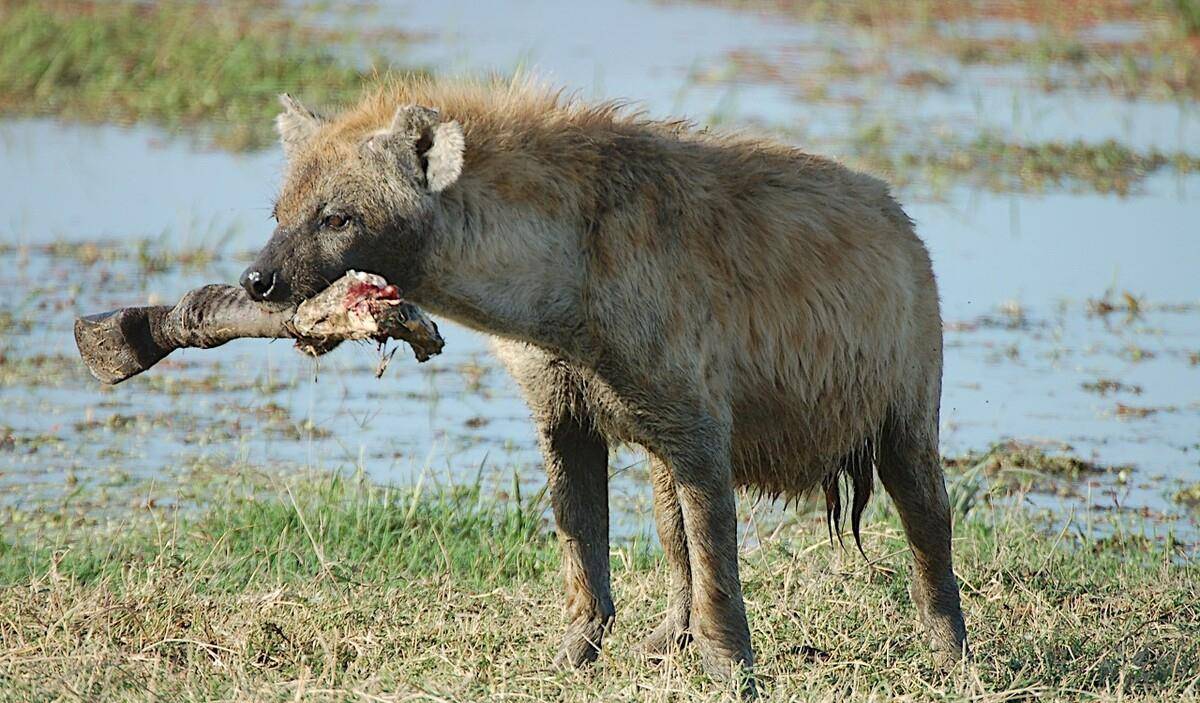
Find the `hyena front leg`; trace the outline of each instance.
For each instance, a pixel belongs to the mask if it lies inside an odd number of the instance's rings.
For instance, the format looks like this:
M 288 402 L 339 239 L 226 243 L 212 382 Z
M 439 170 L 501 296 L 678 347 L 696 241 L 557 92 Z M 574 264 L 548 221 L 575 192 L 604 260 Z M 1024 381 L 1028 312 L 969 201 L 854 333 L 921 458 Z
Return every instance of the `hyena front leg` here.
M 668 597 L 667 611 L 663 620 L 641 643 L 643 651 L 653 656 L 663 656 L 683 648 L 691 640 L 688 630 L 692 600 L 692 586 L 685 526 L 674 478 L 669 467 L 659 457 L 651 456 L 650 463 L 654 497 L 654 514 L 658 532 L 670 574 L 670 593 Z
M 607 477 L 608 445 L 586 419 L 569 414 L 541 426 L 541 438 L 557 531 L 561 546 L 567 601 L 567 612 L 570 622 L 554 663 L 564 667 L 577 667 L 596 660 L 604 637 L 616 617 L 610 590 Z
M 543 454 L 558 537 L 561 546 L 566 595 L 566 610 L 570 622 L 554 662 L 560 666 L 579 666 L 596 660 L 603 639 L 616 616 L 610 590 L 608 497 L 607 493 L 608 449 L 607 439 L 597 430 L 585 397 L 583 380 L 569 364 L 535 347 L 522 343 L 497 340 L 493 342 L 498 355 L 520 385 L 534 415 Z
M 598 656 L 603 638 L 613 623 L 615 612 L 610 589 L 608 487 L 608 443 L 596 428 L 585 401 L 582 381 L 566 363 L 529 347 L 518 354 L 502 355 L 524 390 L 538 425 L 539 439 L 544 458 L 557 532 L 561 547 L 569 624 L 554 662 L 560 667 L 577 667 L 594 661 Z

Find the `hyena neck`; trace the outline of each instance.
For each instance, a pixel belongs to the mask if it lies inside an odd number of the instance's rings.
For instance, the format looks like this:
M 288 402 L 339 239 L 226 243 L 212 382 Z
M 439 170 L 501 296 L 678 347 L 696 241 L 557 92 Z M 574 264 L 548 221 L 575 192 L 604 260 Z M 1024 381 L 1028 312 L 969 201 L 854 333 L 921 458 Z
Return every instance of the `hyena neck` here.
M 425 280 L 414 300 L 430 311 L 477 330 L 497 336 L 524 341 L 549 349 L 571 354 L 582 341 L 581 291 L 584 277 L 576 232 L 568 225 L 532 211 L 507 204 L 487 193 L 476 193 L 464 188 L 442 198 L 434 239 L 437 243 Z

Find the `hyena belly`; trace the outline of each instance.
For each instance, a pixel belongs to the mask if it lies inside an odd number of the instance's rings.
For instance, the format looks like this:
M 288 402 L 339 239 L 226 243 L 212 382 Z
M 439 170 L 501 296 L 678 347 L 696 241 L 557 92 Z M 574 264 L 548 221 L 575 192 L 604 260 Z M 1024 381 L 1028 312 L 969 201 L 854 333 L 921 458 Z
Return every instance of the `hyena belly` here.
M 767 495 L 793 497 L 809 493 L 845 468 L 848 462 L 861 461 L 870 455 L 876 438 L 886 419 L 886 413 L 878 407 L 861 407 L 850 415 L 850 425 L 845 415 L 834 410 L 837 398 L 818 398 L 813 404 L 778 392 L 768 395 L 757 396 L 734 405 L 733 467 L 735 484 L 750 487 Z
M 741 318 L 748 321 L 740 333 L 751 342 L 751 354 L 735 354 L 733 392 L 733 465 L 735 482 L 772 495 L 795 496 L 812 491 L 841 471 L 870 470 L 880 435 L 895 418 L 917 416 L 935 433 L 941 369 L 940 328 L 936 289 L 925 250 L 909 231 L 880 239 L 891 244 L 886 263 L 869 274 L 826 280 L 822 289 L 800 285 L 789 295 L 749 301 Z M 849 295 L 826 294 L 830 291 L 850 291 Z M 798 272 L 797 276 L 812 276 L 812 272 Z

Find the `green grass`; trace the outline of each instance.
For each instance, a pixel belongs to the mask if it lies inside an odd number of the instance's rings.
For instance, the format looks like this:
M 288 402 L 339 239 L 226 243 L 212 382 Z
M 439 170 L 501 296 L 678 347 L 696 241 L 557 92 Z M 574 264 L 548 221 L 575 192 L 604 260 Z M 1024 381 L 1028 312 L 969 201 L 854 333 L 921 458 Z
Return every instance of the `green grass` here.
M 964 2 L 960 0 L 778 0 L 768 3 L 745 0 L 691 0 L 695 2 L 777 13 L 800 22 L 835 24 L 834 32 L 868 32 L 890 51 L 902 50 L 958 64 L 996 64 L 1027 67 L 1043 90 L 1051 92 L 1067 87 L 1104 90 L 1121 97 L 1164 101 L 1195 100 L 1200 94 L 1200 0 L 1012 0 L 1005 2 Z M 1035 36 L 976 36 L 962 28 L 978 24 L 1010 25 L 1036 30 Z M 844 70 L 826 71 L 831 80 L 845 82 L 857 75 L 890 71 L 889 61 L 866 61 Z M 1089 30 L 1106 23 L 1140 27 L 1136 38 L 1116 40 L 1096 39 Z M 900 86 L 921 89 L 929 86 L 921 81 L 899 80 Z M 768 75 L 776 81 L 787 74 L 774 66 Z M 814 77 L 806 66 L 798 80 L 811 82 Z M 949 87 L 951 79 L 944 75 L 940 87 Z
M 274 487 L 279 491 L 264 501 L 260 494 L 266 486 L 248 487 L 244 484 L 222 487 L 228 495 L 210 501 L 200 520 L 180 525 L 159 525 L 160 530 L 135 531 L 116 541 L 107 538 L 72 546 L 56 559 L 65 543 L 12 544 L 0 556 L 0 588 L 22 582 L 38 571 L 38 564 L 54 563 L 57 571 L 87 584 L 112 578 L 133 565 L 148 565 L 165 560 L 184 570 L 214 569 L 203 579 L 204 590 L 234 592 L 263 583 L 301 582 L 324 576 L 336 581 L 388 583 L 436 573 L 474 585 L 538 576 L 550 567 L 552 556 L 540 517 L 531 507 L 518 504 L 507 510 L 483 499 L 478 488 L 458 488 L 427 496 L 419 490 L 400 490 L 376 486 L 362 480 L 337 477 Z
M 302 478 L 216 492 L 205 510 L 124 527 L 6 543 L 0 554 L 0 699 L 231 700 L 714 700 L 725 691 L 703 675 L 692 651 L 657 666 L 636 655 L 633 644 L 660 616 L 667 591 L 661 556 L 638 543 L 615 546 L 611 555 L 619 621 L 598 664 L 586 672 L 556 672 L 547 664 L 564 623 L 556 546 L 546 532 L 542 497 L 501 501 L 473 489 L 393 489 L 355 478 Z M 816 515 L 742 553 L 743 576 L 762 685 L 771 700 L 1176 700 L 1196 696 L 1200 664 L 1200 569 L 1164 544 L 1129 533 L 1094 540 L 1077 524 L 1046 532 L 1014 509 L 975 504 L 956 525 L 956 555 L 975 660 L 963 670 L 943 674 L 934 668 L 906 594 L 909 556 L 895 518 L 883 503 L 864 533 L 869 562 L 831 546 Z
M 900 184 L 919 182 L 936 187 L 945 183 L 961 183 L 965 177 L 977 185 L 1001 192 L 1040 192 L 1060 188 L 1126 196 L 1135 192 L 1149 176 L 1165 170 L 1186 176 L 1200 172 L 1200 155 L 1185 152 L 1141 151 L 1113 140 L 1094 143 L 1081 141 L 1063 142 L 1014 143 L 988 132 L 968 141 L 945 137 L 934 142 L 911 145 L 897 144 L 884 127 L 876 125 L 859 131 L 850 144 L 854 159 Z
M 1172 496 L 1174 501 L 1190 508 L 1196 509 L 1200 509 L 1200 482 L 1196 482 L 1185 486 L 1176 491 Z
M 1048 452 L 1038 446 L 1011 440 L 995 444 L 985 452 L 972 453 L 944 460 L 950 471 L 961 475 L 960 489 L 979 483 L 979 491 L 987 490 L 988 495 L 1003 496 L 1037 491 L 1044 494 L 1077 495 L 1082 481 L 1108 475 L 1114 477 L 1128 476 L 1134 469 L 1130 466 L 1104 466 L 1062 450 Z
M 329 105 L 356 96 L 365 78 L 360 71 L 335 57 L 328 41 L 270 11 L 268 2 L 239 2 L 230 4 L 166 2 L 153 4 L 49 2 L 0 0 L 0 112 L 11 115 L 52 114 L 92 121 L 151 121 L 173 128 L 198 128 L 226 148 L 243 149 L 270 144 L 272 119 L 278 112 L 278 92 L 297 92 L 315 104 Z
M 1181 32 L 1192 37 L 1200 36 L 1200 0 L 1169 0 L 1176 14 L 1178 24 Z

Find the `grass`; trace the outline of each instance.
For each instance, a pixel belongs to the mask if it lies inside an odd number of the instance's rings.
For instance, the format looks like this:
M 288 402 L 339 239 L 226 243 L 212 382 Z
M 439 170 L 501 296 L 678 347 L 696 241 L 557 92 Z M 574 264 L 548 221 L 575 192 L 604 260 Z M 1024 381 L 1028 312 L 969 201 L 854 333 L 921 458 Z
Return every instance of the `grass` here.
M 1175 502 L 1193 509 L 1200 509 L 1200 482 L 1196 482 L 1183 487 L 1174 493 L 1172 497 Z
M 690 651 L 656 667 L 634 653 L 633 642 L 655 622 L 666 601 L 666 573 L 658 553 L 634 541 L 611 551 L 619 622 L 598 665 L 587 672 L 555 672 L 547 665 L 563 622 L 556 546 L 547 534 L 540 497 L 502 502 L 473 489 L 394 489 L 356 478 L 298 477 L 287 482 L 222 490 L 203 512 L 159 516 L 136 526 L 3 543 L 0 557 L 0 698 L 16 700 L 471 700 L 506 698 L 537 700 L 714 700 L 724 695 L 721 686 L 706 679 Z M 1200 570 L 1167 546 L 1129 534 L 1094 540 L 1073 525 L 1045 534 L 1020 511 L 978 503 L 957 521 L 956 556 L 976 659 L 964 670 L 941 674 L 933 668 L 906 594 L 908 554 L 894 515 L 880 509 L 865 533 L 870 563 L 830 545 L 816 516 L 742 554 L 743 575 L 763 686 L 772 700 L 1177 700 L 1196 695 L 1200 662 Z
M 1127 196 L 1136 191 L 1150 175 L 1166 170 L 1185 176 L 1200 172 L 1200 156 L 1184 152 L 1140 151 L 1114 140 L 1092 143 L 1082 141 L 1017 143 L 986 133 L 967 141 L 946 137 L 913 148 L 896 144 L 885 128 L 875 125 L 859 131 L 850 145 L 854 158 L 866 166 L 901 184 L 917 181 L 933 185 L 969 179 L 977 185 L 1001 192 L 1040 192 L 1061 188 Z
M 898 23 L 913 25 L 930 25 L 938 21 L 948 22 L 981 19 L 991 21 L 1022 22 L 1063 27 L 1087 26 L 1098 22 L 1134 19 L 1150 14 L 1162 14 L 1166 9 L 1159 0 L 1091 0 L 1084 2 L 1073 0 L 1009 0 L 1005 2 L 965 2 L 958 0 L 776 0 L 766 3 L 749 0 L 706 0 L 712 3 L 729 6 L 762 9 L 764 5 L 774 11 L 807 21 L 836 22 L 867 28 L 891 29 Z
M 1081 384 L 1083 390 L 1103 396 L 1120 393 L 1129 393 L 1140 396 L 1143 391 L 1142 386 L 1135 384 L 1128 384 L 1115 379 L 1105 378 L 1101 378 L 1091 382 L 1085 382 Z
M 1059 451 L 1049 452 L 1037 445 L 1010 440 L 995 444 L 986 451 L 945 459 L 949 470 L 965 474 L 967 480 L 987 479 L 992 492 L 1003 495 L 1036 490 L 1040 492 L 1067 495 L 1076 490 L 1081 479 L 1108 474 L 1117 476 L 1129 474 L 1133 468 L 1128 466 L 1104 466 L 1072 454 L 1069 447 L 1059 447 Z
M 965 65 L 982 64 L 1027 65 L 1039 79 L 1035 82 L 1048 92 L 1067 87 L 1105 90 L 1122 97 L 1169 101 L 1195 99 L 1200 93 L 1200 2 L 1194 0 L 1014 0 L 1010 2 L 963 2 L 956 0 L 776 0 L 767 4 L 745 0 L 693 0 L 699 2 L 781 14 L 800 22 L 840 24 L 839 30 L 872 33 L 890 52 L 900 48 L 919 56 L 931 56 Z M 1089 32 L 1106 24 L 1139 28 L 1135 36 L 1118 39 L 1100 39 Z M 829 77 L 844 80 L 857 74 L 888 70 L 888 62 L 868 62 L 849 73 Z M 980 36 L 972 30 L 980 26 L 1003 26 L 1034 32 Z M 926 88 L 927 82 L 901 80 L 895 82 L 910 88 Z M 814 80 L 807 69 L 796 80 Z M 949 81 L 943 76 L 938 87 L 949 87 Z M 779 71 L 770 70 L 777 81 Z
M 1200 36 L 1200 0 L 1170 0 L 1176 15 L 1179 30 L 1183 33 L 1192 37 Z
M 278 111 L 277 94 L 286 91 L 301 93 L 315 104 L 333 104 L 356 95 L 365 79 L 362 72 L 336 57 L 330 44 L 310 30 L 271 12 L 267 2 L 240 2 L 231 4 L 167 2 L 151 4 L 0 0 L 0 112 L 10 115 L 51 114 L 92 121 L 150 121 L 177 129 L 201 128 L 223 148 L 246 149 L 270 144 L 272 120 Z
M 0 585 L 12 586 L 38 570 L 37 564 L 53 564 L 56 571 L 86 583 L 106 581 L 132 568 L 166 560 L 185 570 L 203 570 L 205 563 L 216 568 L 203 574 L 205 592 L 237 592 L 254 585 L 299 582 L 325 576 L 339 583 L 370 582 L 385 584 L 436 574 L 478 586 L 539 575 L 550 567 L 552 555 L 539 518 L 529 507 L 518 504 L 508 511 L 484 501 L 477 488 L 448 489 L 427 497 L 419 490 L 404 491 L 373 485 L 363 480 L 337 476 L 277 487 L 279 492 L 262 499 L 268 485 L 243 483 L 223 487 L 227 495 L 209 502 L 199 521 L 159 526 L 160 530 L 137 532 L 115 542 L 107 538 L 81 545 L 49 544 L 11 544 L 0 559 Z

